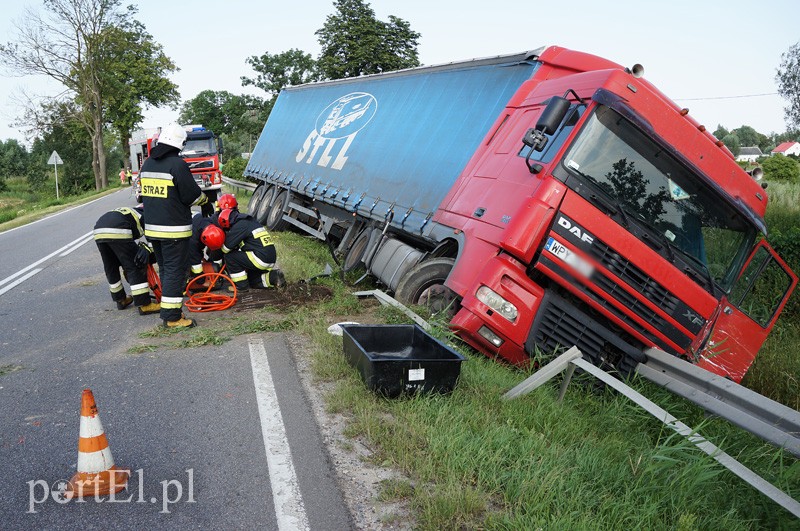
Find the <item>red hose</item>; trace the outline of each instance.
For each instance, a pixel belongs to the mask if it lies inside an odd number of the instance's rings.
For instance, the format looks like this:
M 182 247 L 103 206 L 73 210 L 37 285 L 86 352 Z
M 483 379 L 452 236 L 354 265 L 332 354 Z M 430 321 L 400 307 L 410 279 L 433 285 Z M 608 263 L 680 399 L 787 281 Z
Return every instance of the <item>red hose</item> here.
M 236 300 L 238 292 L 234 283 L 228 276 L 223 274 L 225 268 L 224 265 L 220 272 L 210 273 L 205 273 L 193 278 L 186 287 L 186 293 L 190 294 L 185 303 L 186 308 L 191 312 L 200 312 L 221 311 L 232 307 Z M 220 278 L 227 280 L 233 288 L 233 296 L 210 292 Z M 208 286 L 204 292 L 191 293 L 193 286 L 201 280 L 208 278 L 209 282 Z M 198 283 L 197 290 L 202 289 L 202 285 Z

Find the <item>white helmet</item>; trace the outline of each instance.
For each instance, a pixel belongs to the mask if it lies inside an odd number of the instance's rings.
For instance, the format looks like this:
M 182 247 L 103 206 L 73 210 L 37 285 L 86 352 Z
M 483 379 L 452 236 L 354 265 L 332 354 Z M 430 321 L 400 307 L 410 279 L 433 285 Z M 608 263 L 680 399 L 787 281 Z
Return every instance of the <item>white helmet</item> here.
M 179 150 L 183 148 L 187 138 L 187 134 L 183 127 L 182 127 L 176 123 L 171 123 L 164 128 L 163 128 L 159 135 L 158 142 L 160 144 L 166 144 L 175 147 Z

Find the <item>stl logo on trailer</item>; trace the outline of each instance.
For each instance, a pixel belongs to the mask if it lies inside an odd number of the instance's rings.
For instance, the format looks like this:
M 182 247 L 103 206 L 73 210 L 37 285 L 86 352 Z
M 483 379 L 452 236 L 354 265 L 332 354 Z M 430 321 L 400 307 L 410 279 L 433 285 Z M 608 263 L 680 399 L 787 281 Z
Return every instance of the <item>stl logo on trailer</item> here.
M 369 123 L 376 114 L 378 105 L 375 97 L 369 93 L 361 92 L 353 92 L 339 98 L 331 103 L 318 115 L 314 129 L 305 140 L 302 148 L 296 156 L 296 161 L 300 163 L 304 159 L 308 165 L 315 161 L 318 166 L 341 170 L 347 161 L 346 153 L 356 135 Z M 343 140 L 338 151 L 333 152 L 339 140 Z M 323 146 L 325 146 L 318 159 L 317 155 Z

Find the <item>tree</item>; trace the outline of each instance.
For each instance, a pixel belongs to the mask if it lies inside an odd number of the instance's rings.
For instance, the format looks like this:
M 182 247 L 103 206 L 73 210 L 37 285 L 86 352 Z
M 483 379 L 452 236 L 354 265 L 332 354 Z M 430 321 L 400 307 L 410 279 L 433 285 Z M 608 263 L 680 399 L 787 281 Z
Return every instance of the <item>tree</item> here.
M 764 145 L 765 147 L 769 140 L 767 136 L 759 133 L 753 128 L 743 124 L 742 126 L 730 132 L 737 136 L 742 147 L 751 147 Z
M 103 60 L 105 67 L 99 72 L 103 77 L 103 84 L 106 89 L 106 119 L 115 131 L 123 154 L 129 153 L 129 139 L 133 130 L 143 119 L 144 107 L 169 105 L 175 107 L 179 98 L 177 87 L 167 76 L 178 68 L 163 52 L 161 45 L 154 42 L 142 23 L 132 17 L 136 12 L 131 9 L 124 27 L 108 27 L 102 32 L 103 46 Z
M 778 154 L 777 154 L 765 159 L 761 164 L 766 179 L 771 180 L 795 183 L 800 181 L 800 166 L 794 159 Z
M 389 16 L 389 23 L 376 19 L 374 10 L 362 0 L 335 0 L 334 5 L 336 13 L 327 17 L 323 27 L 315 33 L 321 46 L 321 52 L 316 64 L 322 77 L 328 79 L 338 79 L 420 66 L 417 47 L 420 34 L 412 30 L 408 22 L 394 16 Z
M 721 139 L 727 148 L 732 152 L 734 156 L 738 156 L 740 152 L 741 148 L 741 143 L 738 137 L 735 133 L 730 133 Z
M 16 139 L 9 139 L 4 142 L 0 141 L 0 180 L 4 181 L 7 176 L 24 176 L 27 170 L 29 153 Z M 0 185 L 0 189 L 3 189 L 2 185 Z
M 800 41 L 790 47 L 786 52 L 781 55 L 781 62 L 776 75 L 775 79 L 778 85 L 778 93 L 786 100 L 787 105 L 784 109 L 784 117 L 787 128 L 792 129 L 800 128 Z
M 721 125 L 718 125 L 717 129 L 715 130 L 713 134 L 717 139 L 721 139 L 731 133 L 726 129 L 726 128 Z
M 265 53 L 260 56 L 251 56 L 246 59 L 246 63 L 251 66 L 257 74 L 256 78 L 241 77 L 242 86 L 252 85 L 265 91 L 270 105 L 284 87 L 303 84 L 319 80 L 316 62 L 310 55 L 298 49 L 292 49 L 276 54 Z
M 89 190 L 94 186 L 92 140 L 84 126 L 76 117 L 75 103 L 71 101 L 47 104 L 43 119 L 42 136 L 34 141 L 31 151 L 31 168 L 28 173 L 28 182 L 31 189 L 36 190 L 45 182 L 44 174 L 40 170 L 53 171 L 52 165 L 48 166 L 46 162 L 53 151 L 56 149 L 64 163 L 58 167 L 60 193 L 65 195 L 76 194 Z
M 252 121 L 260 116 L 263 102 L 257 98 L 247 95 L 235 95 L 225 91 L 204 90 L 193 98 L 183 103 L 180 110 L 179 121 L 183 123 L 189 123 L 202 124 L 217 134 L 230 134 L 236 130 L 245 130 L 249 133 L 253 128 Z M 264 125 L 262 120 L 258 130 Z
M 125 81 L 132 72 L 153 74 L 153 70 L 139 67 L 164 56 L 147 34 L 135 35 L 131 33 L 144 28 L 139 24 L 130 21 L 136 9 L 129 7 L 127 13 L 120 8 L 120 0 L 43 0 L 46 16 L 30 10 L 16 27 L 18 32 L 18 40 L 0 46 L 0 62 L 18 75 L 42 75 L 50 77 L 64 86 L 66 90 L 60 103 L 68 99 L 74 102 L 75 116 L 89 135 L 91 141 L 92 165 L 96 190 L 108 185 L 104 139 L 104 131 L 111 117 L 124 122 L 124 117 L 131 118 L 131 113 L 123 109 L 115 115 L 116 109 L 109 114 L 109 106 L 124 107 L 125 97 L 133 97 L 136 104 L 148 100 L 151 87 Z M 170 71 L 168 64 L 157 61 L 156 73 Z M 163 85 L 159 88 L 169 95 L 169 87 Z M 143 59 L 142 64 L 130 64 L 135 59 Z

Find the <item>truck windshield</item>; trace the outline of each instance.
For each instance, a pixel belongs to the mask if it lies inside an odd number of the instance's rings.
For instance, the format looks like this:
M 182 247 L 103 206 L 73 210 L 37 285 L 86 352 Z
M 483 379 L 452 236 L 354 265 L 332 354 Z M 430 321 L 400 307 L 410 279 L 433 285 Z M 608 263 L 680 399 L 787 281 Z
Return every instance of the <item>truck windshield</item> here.
M 601 105 L 589 118 L 562 161 L 564 168 L 573 175 L 599 189 L 622 213 L 622 217 L 632 218 L 659 239 L 673 261 L 676 255 L 706 278 L 710 276 L 723 291 L 728 292 L 756 237 L 756 229 L 740 213 L 684 166 L 612 109 Z
M 202 139 L 188 139 L 180 155 L 184 157 L 213 154 L 216 153 L 216 147 L 213 138 L 204 138 Z

